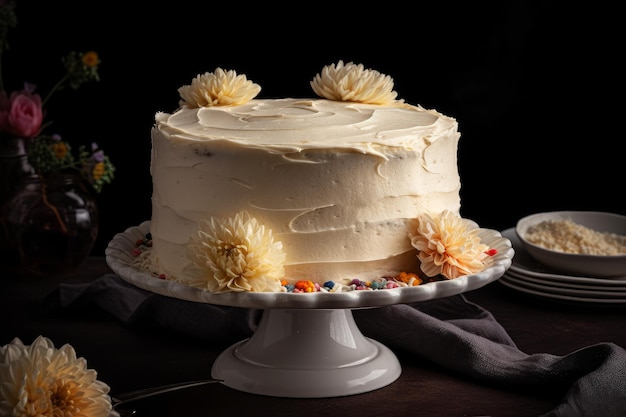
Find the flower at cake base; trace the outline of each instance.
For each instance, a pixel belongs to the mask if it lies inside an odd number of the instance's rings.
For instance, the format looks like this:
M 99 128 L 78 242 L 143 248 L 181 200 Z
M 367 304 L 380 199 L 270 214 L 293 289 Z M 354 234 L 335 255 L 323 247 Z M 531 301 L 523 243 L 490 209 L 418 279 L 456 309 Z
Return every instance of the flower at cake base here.
M 381 105 L 403 104 L 404 100 L 396 100 L 397 93 L 393 89 L 393 79 L 375 70 L 365 69 L 362 64 L 349 63 L 345 64 L 341 60 L 336 64 L 325 66 L 320 73 L 316 75 L 310 83 L 313 90 L 318 96 L 331 100 L 356 102 Z
M 77 358 L 75 350 L 68 343 L 57 350 L 51 341 L 40 335 L 30 346 L 24 345 L 20 339 L 16 338 L 11 343 L 0 348 L 0 415 L 5 416 L 28 417 L 32 416 L 43 417 L 108 417 L 112 408 L 108 385 L 98 380 L 96 370 L 88 369 L 85 358 Z
M 217 68 L 214 73 L 207 72 L 199 75 L 193 79 L 191 85 L 186 85 L 179 88 L 178 91 L 182 99 L 179 104 L 191 108 L 219 106 L 231 106 L 244 104 L 254 98 L 261 90 L 260 86 L 248 80 L 245 75 L 238 75 L 235 71 L 231 70 L 225 71 L 221 68 Z
M 440 274 L 449 279 L 453 279 L 463 275 L 479 272 L 485 268 L 485 259 L 489 257 L 489 247 L 481 242 L 478 232 L 478 228 L 474 227 L 473 223 L 448 210 L 436 217 L 426 214 L 419 217 L 416 229 L 410 233 L 411 243 L 414 248 L 418 250 L 418 258 L 421 263 L 420 268 L 427 276 L 432 277 Z
M 285 254 L 281 242 L 274 242 L 271 229 L 267 229 L 247 212 L 243 211 L 230 218 L 224 219 L 213 218 L 200 222 L 197 235 L 191 237 L 187 246 L 188 254 L 193 262 L 184 268 L 184 280 L 190 285 L 202 288 L 214 293 L 251 291 L 256 292 L 279 292 L 282 288 L 281 280 L 284 275 Z

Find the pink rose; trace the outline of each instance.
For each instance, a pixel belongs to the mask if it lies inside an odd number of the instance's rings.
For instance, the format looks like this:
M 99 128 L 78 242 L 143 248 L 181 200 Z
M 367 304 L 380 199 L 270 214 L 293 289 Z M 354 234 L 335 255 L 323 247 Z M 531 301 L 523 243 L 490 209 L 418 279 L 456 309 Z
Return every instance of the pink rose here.
M 7 132 L 20 137 L 33 137 L 39 134 L 43 119 L 43 114 L 41 98 L 38 94 L 34 94 L 31 89 L 25 89 L 21 91 L 13 92 L 8 99 L 5 92 L 0 92 L 0 130 Z

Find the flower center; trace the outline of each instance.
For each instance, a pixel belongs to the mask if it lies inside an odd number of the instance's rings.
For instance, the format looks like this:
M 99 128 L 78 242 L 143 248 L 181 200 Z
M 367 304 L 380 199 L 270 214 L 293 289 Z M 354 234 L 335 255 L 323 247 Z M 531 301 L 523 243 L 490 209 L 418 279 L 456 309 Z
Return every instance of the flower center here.
M 223 243 L 221 246 L 220 251 L 221 255 L 225 257 L 232 258 L 230 259 L 235 258 L 239 256 L 246 250 L 245 246 L 241 245 L 237 245 L 229 243 Z
M 71 383 L 62 383 L 61 381 L 57 381 L 51 388 L 51 395 L 50 400 L 53 407 L 53 417 L 70 417 L 74 415 L 76 410 L 75 403 L 76 391 Z

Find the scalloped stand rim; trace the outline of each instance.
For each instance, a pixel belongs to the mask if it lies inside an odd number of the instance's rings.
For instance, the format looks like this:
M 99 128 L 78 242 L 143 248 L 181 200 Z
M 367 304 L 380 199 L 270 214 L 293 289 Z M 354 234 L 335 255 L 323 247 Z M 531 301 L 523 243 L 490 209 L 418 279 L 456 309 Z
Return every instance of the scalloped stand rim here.
M 357 327 L 350 309 L 269 309 L 264 311 L 259 326 L 251 337 L 232 345 L 221 353 L 213 364 L 212 377 L 223 380 L 223 384 L 237 390 L 257 394 L 280 397 L 309 398 L 336 397 L 363 393 L 375 390 L 393 383 L 401 374 L 401 367 L 395 354 L 384 345 L 363 335 Z

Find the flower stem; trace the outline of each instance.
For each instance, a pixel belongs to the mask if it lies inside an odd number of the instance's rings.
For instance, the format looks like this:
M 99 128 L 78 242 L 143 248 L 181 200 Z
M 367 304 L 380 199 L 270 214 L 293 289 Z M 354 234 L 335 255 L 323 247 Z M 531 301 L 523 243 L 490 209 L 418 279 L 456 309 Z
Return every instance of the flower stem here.
M 55 205 L 50 203 L 47 198 L 47 187 L 45 181 L 41 175 L 39 175 L 42 187 L 42 200 L 47 207 L 53 212 L 60 226 L 63 233 L 65 234 L 69 233 L 67 227 L 60 215 L 58 210 Z
M 42 107 L 44 107 L 53 94 L 53 93 L 62 88 L 63 83 L 69 79 L 69 74 L 67 74 L 57 82 L 48 93 L 45 97 L 42 102 Z

